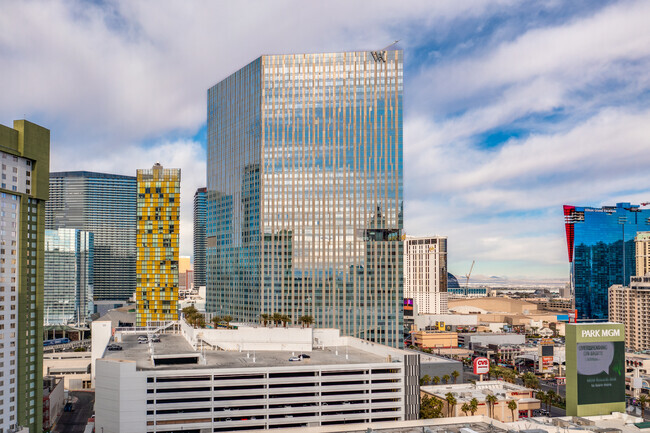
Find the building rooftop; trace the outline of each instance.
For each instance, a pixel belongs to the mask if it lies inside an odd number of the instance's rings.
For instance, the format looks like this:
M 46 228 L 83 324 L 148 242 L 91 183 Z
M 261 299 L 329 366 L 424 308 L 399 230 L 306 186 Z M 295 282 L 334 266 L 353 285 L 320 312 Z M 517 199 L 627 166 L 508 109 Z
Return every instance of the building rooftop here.
M 520 385 L 499 381 L 484 381 L 484 382 L 457 384 L 453 384 L 426 386 L 421 386 L 421 390 L 429 394 L 438 396 L 444 398 L 446 394 L 451 392 L 457 399 L 459 403 L 468 402 L 475 398 L 480 401 L 484 400 L 487 395 L 492 394 L 505 399 L 507 393 L 527 391 L 533 391 L 533 390 Z M 537 401 L 535 398 L 530 401 Z
M 124 350 L 118 351 L 108 351 L 104 353 L 103 359 L 135 361 L 139 370 L 191 369 L 212 368 L 274 367 L 285 366 L 297 367 L 308 365 L 329 365 L 379 363 L 387 362 L 387 358 L 355 347 L 347 346 L 328 347 L 302 352 L 283 350 L 269 350 L 261 351 L 213 350 L 207 346 L 195 350 L 183 335 L 175 334 L 161 334 L 160 343 L 139 344 L 137 334 L 125 334 L 119 343 Z M 302 353 L 308 354 L 311 358 L 300 361 L 288 361 L 292 357 Z M 153 349 L 153 358 L 150 352 L 150 344 Z

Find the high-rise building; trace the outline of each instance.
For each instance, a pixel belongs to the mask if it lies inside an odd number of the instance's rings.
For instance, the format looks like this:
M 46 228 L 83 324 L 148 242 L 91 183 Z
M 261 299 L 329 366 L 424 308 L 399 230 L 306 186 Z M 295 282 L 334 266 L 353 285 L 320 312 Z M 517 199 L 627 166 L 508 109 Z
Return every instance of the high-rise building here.
M 190 290 L 192 287 L 192 282 L 188 278 L 188 270 L 191 274 L 192 269 L 191 258 L 190 256 L 179 256 L 179 266 L 178 264 L 179 271 L 179 290 Z
M 636 273 L 637 276 L 644 276 L 650 273 L 650 231 L 646 231 L 642 232 L 638 232 L 635 238 Z
M 158 162 L 150 169 L 137 169 L 137 264 L 136 320 L 138 326 L 144 326 L 149 323 L 172 320 L 177 320 L 178 283 L 179 265 L 179 244 L 180 182 L 181 174 L 180 169 L 165 169 Z
M 448 298 L 447 289 L 447 237 L 431 236 L 429 237 L 407 237 L 404 242 L 404 297 L 414 300 L 419 314 L 446 314 L 448 310 L 447 302 Z
M 609 288 L 609 321 L 625 324 L 625 346 L 635 351 L 642 351 L 650 349 L 650 276 L 632 276 L 629 287 L 618 285 L 614 285 Z
M 403 262 L 402 107 L 403 51 L 390 51 L 279 55 L 263 55 L 208 90 L 207 243 L 207 309 L 243 321 L 258 321 L 260 315 L 278 312 L 289 315 L 295 323 L 303 315 L 313 316 L 315 326 L 339 328 L 346 334 L 394 346 L 402 344 Z
M 24 120 L 15 120 L 12 128 L 0 125 L 0 158 L 2 179 L 0 186 L 0 260 L 2 265 L 0 269 L 0 369 L 0 431 L 8 432 L 20 426 L 28 428 L 30 432 L 42 432 L 43 411 L 42 407 L 43 299 L 44 234 L 45 202 L 48 197 L 50 131 L 42 127 Z
M 76 229 L 59 229 L 57 230 L 45 230 L 44 320 L 46 325 L 69 324 L 80 324 L 88 320 L 93 312 L 94 234 Z
M 193 221 L 194 225 L 193 237 L 194 271 L 194 283 L 195 289 L 206 285 L 206 219 L 207 215 L 206 202 L 207 187 L 197 189 L 194 198 L 194 217 Z
M 608 319 L 608 288 L 614 284 L 629 285 L 630 277 L 635 274 L 635 249 L 634 240 L 638 231 L 650 230 L 650 210 L 641 210 L 638 205 L 618 202 L 616 206 L 605 206 L 601 208 L 564 206 L 565 223 L 569 260 L 571 267 L 571 284 L 576 308 L 580 318 Z
M 95 303 L 114 301 L 125 301 L 132 297 L 136 289 L 136 177 L 81 171 L 51 173 L 49 181 L 50 198 L 46 205 L 46 229 L 72 228 L 94 233 L 94 286 L 93 295 Z

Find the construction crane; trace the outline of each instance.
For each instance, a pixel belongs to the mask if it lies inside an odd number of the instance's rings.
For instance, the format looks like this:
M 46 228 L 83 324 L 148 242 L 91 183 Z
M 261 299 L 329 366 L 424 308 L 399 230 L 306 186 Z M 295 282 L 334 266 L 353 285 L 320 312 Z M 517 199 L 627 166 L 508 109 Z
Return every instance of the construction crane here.
M 465 295 L 469 295 L 468 288 L 470 277 L 473 269 L 474 263 L 475 265 L 475 260 L 473 260 L 468 274 L 465 275 L 466 281 L 465 291 Z

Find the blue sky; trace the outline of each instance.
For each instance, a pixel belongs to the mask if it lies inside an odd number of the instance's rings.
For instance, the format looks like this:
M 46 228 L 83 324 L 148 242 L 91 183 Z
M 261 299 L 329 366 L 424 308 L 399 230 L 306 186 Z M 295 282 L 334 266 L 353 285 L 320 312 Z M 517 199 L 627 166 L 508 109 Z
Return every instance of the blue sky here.
M 405 163 L 405 224 L 408 235 L 436 234 L 449 236 L 449 269 L 458 275 L 466 274 L 473 259 L 478 279 L 497 276 L 513 280 L 567 280 L 568 268 L 561 204 L 592 205 L 650 201 L 650 34 L 647 24 L 649 1 L 482 1 L 294 1 L 108 1 L 51 1 L 3 2 L 0 7 L 0 74 L 3 86 L 0 102 L 0 123 L 7 125 L 23 116 L 52 130 L 52 170 L 91 170 L 130 174 L 155 162 L 183 169 L 181 253 L 191 255 L 191 206 L 194 190 L 205 183 L 206 89 L 261 54 L 270 53 L 376 50 L 398 40 L 406 53 L 404 139 Z

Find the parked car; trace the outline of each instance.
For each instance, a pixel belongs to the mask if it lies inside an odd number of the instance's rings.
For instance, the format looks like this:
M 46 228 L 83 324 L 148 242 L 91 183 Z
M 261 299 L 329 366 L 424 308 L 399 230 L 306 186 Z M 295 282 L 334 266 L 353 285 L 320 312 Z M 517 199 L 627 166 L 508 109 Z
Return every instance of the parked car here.
M 65 412 L 71 412 L 73 411 L 73 407 L 71 402 L 69 402 L 65 404 L 64 409 Z
M 138 338 L 139 341 L 145 340 L 144 341 L 148 340 L 147 336 L 143 335 L 139 335 Z
M 115 344 L 110 344 L 112 345 L 108 345 L 107 348 L 110 351 L 118 351 L 122 350 L 122 346 Z
M 304 354 L 302 354 L 298 356 L 302 357 L 300 358 L 306 359 L 310 359 L 310 355 Z
M 146 340 L 138 340 L 138 343 L 141 344 L 147 344 L 148 342 L 148 340 L 144 339 Z
M 300 361 L 303 359 L 299 356 L 294 356 L 289 358 L 289 361 Z
M 155 343 L 162 341 L 159 339 L 161 338 L 156 337 L 154 337 L 150 340 Z

